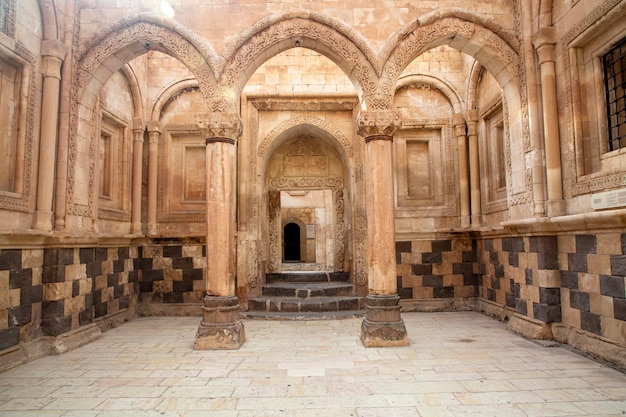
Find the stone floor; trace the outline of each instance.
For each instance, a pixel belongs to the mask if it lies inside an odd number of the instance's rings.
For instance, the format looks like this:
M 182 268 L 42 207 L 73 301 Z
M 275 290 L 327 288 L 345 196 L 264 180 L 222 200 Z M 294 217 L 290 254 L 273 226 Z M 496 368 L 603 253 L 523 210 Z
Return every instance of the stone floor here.
M 403 314 L 410 340 L 409 347 L 383 348 L 364 348 L 359 341 L 361 319 L 299 322 L 244 320 L 247 341 L 239 351 L 196 351 L 192 349 L 199 318 L 176 317 L 138 318 L 104 334 L 102 338 L 88 345 L 63 355 L 43 358 L 0 374 L 0 416 L 81 416 L 153 416 L 268 417 L 273 416 L 322 417 L 463 416 L 605 416 L 626 415 L 626 375 L 577 354 L 564 347 L 548 347 L 519 337 L 505 330 L 504 324 L 477 313 L 407 313 Z

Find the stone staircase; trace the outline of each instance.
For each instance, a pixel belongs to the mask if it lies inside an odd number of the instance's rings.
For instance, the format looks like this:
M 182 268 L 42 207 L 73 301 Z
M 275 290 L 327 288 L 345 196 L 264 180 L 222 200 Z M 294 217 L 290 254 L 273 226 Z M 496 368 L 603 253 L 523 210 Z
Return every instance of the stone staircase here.
M 245 318 L 258 318 L 284 320 L 307 320 L 361 317 L 365 314 L 363 297 L 356 296 L 354 286 L 349 283 L 349 273 L 305 272 L 291 272 L 287 273 L 266 274 L 266 284 L 262 286 L 262 296 L 248 300 L 248 311 L 241 312 L 241 316 Z

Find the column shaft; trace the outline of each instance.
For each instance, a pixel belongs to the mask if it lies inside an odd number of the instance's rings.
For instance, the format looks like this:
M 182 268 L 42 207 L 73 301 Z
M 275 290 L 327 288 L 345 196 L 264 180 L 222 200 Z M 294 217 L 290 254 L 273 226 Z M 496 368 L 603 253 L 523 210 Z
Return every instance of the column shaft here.
M 481 209 L 480 169 L 479 162 L 478 129 L 478 119 L 476 111 L 474 110 L 468 112 L 467 131 L 469 142 L 469 169 L 470 187 L 471 219 L 471 224 L 475 226 L 480 225 L 482 216 Z
M 470 227 L 470 200 L 469 181 L 468 156 L 466 130 L 466 125 L 463 116 L 459 114 L 455 114 L 453 117 L 453 124 L 458 146 L 459 176 L 460 208 L 461 219 L 460 219 L 461 227 Z
M 58 41 L 44 41 L 42 46 L 43 62 L 43 77 L 42 110 L 40 132 L 39 165 L 36 207 L 33 223 L 33 228 L 41 230 L 53 230 L 53 196 L 55 173 L 56 149 L 58 122 L 58 115 L 60 91 L 61 67 L 66 51 L 66 47 Z
M 148 169 L 148 235 L 156 235 L 158 231 L 157 222 L 158 184 L 158 145 L 161 134 L 159 128 L 158 123 L 149 123 L 148 128 L 149 132 Z
M 143 152 L 144 134 L 144 130 L 140 124 L 133 129 L 133 154 L 132 167 L 133 171 L 132 184 L 132 203 L 131 220 L 132 228 L 131 233 L 140 234 L 142 230 L 141 215 L 142 185 Z

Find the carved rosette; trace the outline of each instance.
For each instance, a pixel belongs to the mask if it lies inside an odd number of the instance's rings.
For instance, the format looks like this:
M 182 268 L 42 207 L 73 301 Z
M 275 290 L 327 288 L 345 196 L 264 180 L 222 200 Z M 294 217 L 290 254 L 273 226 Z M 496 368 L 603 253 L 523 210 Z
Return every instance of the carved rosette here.
M 199 130 L 208 142 L 217 139 L 226 139 L 230 142 L 234 143 L 240 135 L 242 131 L 242 123 L 238 113 L 231 113 L 227 112 L 221 113 L 213 112 L 215 113 L 199 114 L 196 116 Z
M 391 137 L 397 129 L 401 128 L 402 122 L 402 117 L 400 111 L 390 110 L 375 110 L 373 111 L 360 111 L 357 117 L 356 123 L 357 129 L 357 133 L 361 136 L 367 139 L 368 138 L 384 136 Z

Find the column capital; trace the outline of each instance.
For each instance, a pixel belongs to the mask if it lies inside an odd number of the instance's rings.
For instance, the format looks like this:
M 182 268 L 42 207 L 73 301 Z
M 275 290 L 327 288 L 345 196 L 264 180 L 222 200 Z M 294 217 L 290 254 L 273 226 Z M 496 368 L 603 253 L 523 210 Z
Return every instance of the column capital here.
M 149 133 L 161 133 L 161 126 L 159 122 L 157 121 L 149 121 L 147 122 L 146 123 L 146 129 L 147 129 Z
M 540 29 L 533 35 L 532 40 L 534 46 L 537 52 L 539 59 L 539 64 L 551 61 L 555 61 L 555 46 L 557 41 L 555 29 L 552 27 L 545 27 Z
M 196 114 L 196 118 L 199 130 L 207 141 L 212 140 L 210 141 L 220 140 L 234 144 L 242 132 L 242 123 L 238 114 L 233 112 L 215 112 L 211 113 L 200 113 Z
M 453 114 L 452 121 L 452 122 L 455 132 L 455 136 L 465 136 L 466 134 L 466 124 L 465 119 L 463 115 L 459 113 Z
M 58 40 L 54 39 L 50 39 L 42 41 L 41 48 L 41 55 L 45 57 L 52 57 L 56 58 L 60 60 L 64 60 L 67 53 L 67 47 L 63 43 Z
M 381 137 L 392 137 L 394 133 L 402 124 L 402 117 L 400 111 L 392 110 L 383 110 L 363 111 L 363 110 L 359 112 L 356 122 L 357 133 L 364 138 Z

